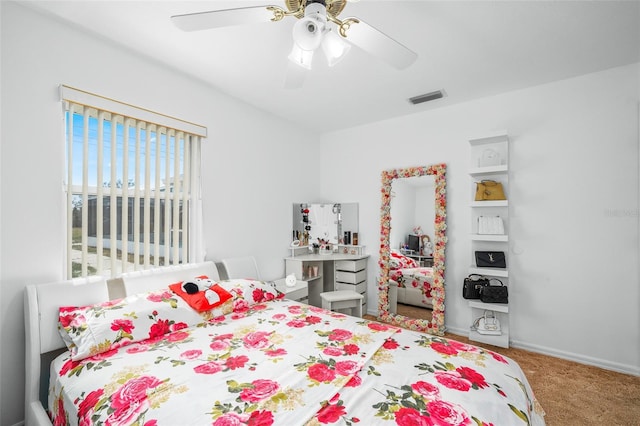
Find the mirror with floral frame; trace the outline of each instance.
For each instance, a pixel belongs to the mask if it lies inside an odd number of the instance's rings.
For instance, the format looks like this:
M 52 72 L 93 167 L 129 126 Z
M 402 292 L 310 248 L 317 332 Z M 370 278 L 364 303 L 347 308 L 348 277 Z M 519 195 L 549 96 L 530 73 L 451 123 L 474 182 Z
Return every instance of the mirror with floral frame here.
M 381 201 L 380 253 L 379 260 L 380 274 L 378 284 L 379 298 L 378 319 L 384 322 L 415 330 L 422 331 L 437 335 L 444 335 L 444 300 L 445 296 L 444 283 L 446 231 L 446 193 L 445 164 L 436 164 L 436 165 L 386 170 L 382 172 Z M 389 303 L 391 250 L 390 239 L 392 223 L 391 218 L 391 200 L 393 196 L 393 182 L 399 179 L 407 179 L 424 176 L 433 176 L 435 180 L 435 189 L 434 194 L 435 212 L 433 244 L 433 281 L 431 287 L 431 294 L 433 310 L 430 320 L 411 318 L 396 314 L 391 312 Z

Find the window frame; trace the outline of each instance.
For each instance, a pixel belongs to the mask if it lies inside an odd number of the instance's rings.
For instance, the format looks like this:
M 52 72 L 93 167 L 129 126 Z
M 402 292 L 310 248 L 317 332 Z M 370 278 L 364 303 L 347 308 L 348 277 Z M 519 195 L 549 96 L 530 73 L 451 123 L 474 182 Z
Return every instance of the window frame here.
M 72 252 L 73 236 L 74 194 L 82 192 L 82 255 L 80 276 L 95 275 L 87 269 L 89 195 L 94 197 L 96 205 L 96 252 L 102 252 L 102 243 L 105 239 L 102 228 L 104 200 L 109 203 L 108 218 L 110 237 L 110 255 L 112 259 L 108 268 L 102 264 L 102 257 L 98 256 L 95 274 L 114 277 L 125 272 L 184 262 L 200 262 L 204 260 L 204 252 L 202 236 L 202 209 L 200 179 L 200 162 L 201 144 L 207 133 L 207 128 L 190 122 L 118 101 L 65 85 L 60 85 L 60 98 L 63 104 L 66 173 L 65 191 L 66 228 L 65 273 L 69 279 L 74 277 Z M 144 142 L 145 151 L 144 177 L 136 176 L 132 192 L 126 164 L 129 154 L 122 154 L 124 163 L 120 177 L 113 166 L 109 175 L 103 174 L 102 168 L 105 160 L 113 164 L 119 161 L 116 144 L 121 141 L 126 148 L 133 129 L 136 149 L 133 159 L 140 158 L 141 134 L 146 138 Z M 134 254 L 133 266 L 117 258 L 117 243 L 122 249 L 125 240 L 129 244 L 128 233 L 129 212 L 137 217 L 141 210 L 130 210 L 131 192 L 135 193 L 134 206 L 138 202 L 143 203 L 143 230 L 140 234 L 144 241 L 134 240 L 134 253 L 125 248 L 124 253 Z M 81 109 L 82 121 L 86 123 L 82 137 L 83 149 L 82 183 L 78 186 L 74 180 L 73 170 L 74 136 L 73 129 L 74 113 Z M 92 137 L 96 138 L 98 157 L 101 161 L 92 170 L 97 178 L 91 188 L 88 181 L 88 147 Z M 159 253 L 159 237 L 151 250 L 151 235 L 154 230 L 165 238 L 187 242 L 182 248 L 174 247 Z M 105 154 L 103 136 L 116 133 L 119 127 L 123 134 L 114 136 L 109 142 L 113 148 Z M 168 214 L 173 214 L 172 228 L 167 235 L 168 223 L 163 226 L 164 233 L 159 231 L 160 217 L 166 219 Z M 94 136 L 89 136 L 89 117 L 97 118 L 98 131 Z M 154 147 L 154 181 L 150 181 L 152 143 Z M 174 165 L 167 154 L 163 165 L 159 156 L 170 152 L 174 153 Z M 186 209 L 187 213 L 182 223 L 177 222 L 180 212 Z M 165 172 L 166 180 L 161 183 L 160 170 Z M 121 188 L 112 183 L 122 178 Z M 159 224 L 151 229 L 150 224 L 153 219 Z M 179 160 L 175 155 L 179 151 L 184 157 Z M 118 223 L 122 226 L 118 242 Z M 110 128 L 109 134 L 104 128 L 105 122 Z M 155 213 L 151 216 L 151 202 Z M 102 185 L 97 183 L 98 178 L 102 180 Z M 165 258 L 161 265 L 159 258 Z M 104 183 L 107 178 L 110 185 Z M 152 142 L 151 134 L 155 135 Z

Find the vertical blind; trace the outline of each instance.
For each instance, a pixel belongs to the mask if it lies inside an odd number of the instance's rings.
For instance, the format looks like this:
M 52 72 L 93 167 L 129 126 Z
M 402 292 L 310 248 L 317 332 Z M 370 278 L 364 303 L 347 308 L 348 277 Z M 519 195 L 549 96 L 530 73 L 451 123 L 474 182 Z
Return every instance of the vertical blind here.
M 123 272 L 185 262 L 198 262 L 203 260 L 200 188 L 200 146 L 202 138 L 206 136 L 206 128 L 198 125 L 66 86 L 61 86 L 61 96 L 65 109 L 67 153 L 67 276 L 72 277 L 94 275 L 117 276 Z

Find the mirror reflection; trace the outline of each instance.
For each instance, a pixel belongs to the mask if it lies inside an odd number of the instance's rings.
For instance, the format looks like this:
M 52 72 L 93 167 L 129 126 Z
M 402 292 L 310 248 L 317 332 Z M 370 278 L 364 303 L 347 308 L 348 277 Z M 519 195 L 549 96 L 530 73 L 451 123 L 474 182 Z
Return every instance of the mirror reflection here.
M 389 312 L 417 319 L 431 320 L 433 306 L 431 292 L 433 277 L 432 239 L 435 222 L 435 206 L 433 201 L 435 193 L 435 178 L 430 175 L 401 179 L 392 181 L 391 214 L 390 245 L 391 249 L 390 266 L 390 284 L 398 296 L 394 299 L 395 303 L 389 307 Z
M 357 245 L 358 231 L 358 203 L 294 203 L 292 209 L 293 241 L 298 240 L 301 246 L 317 243 L 322 240 L 332 244 L 348 244 Z
M 431 166 L 389 170 L 382 172 L 381 240 L 379 289 L 380 293 L 379 316 L 381 320 L 436 334 L 442 334 L 444 330 L 444 259 L 446 203 L 445 194 L 445 164 Z

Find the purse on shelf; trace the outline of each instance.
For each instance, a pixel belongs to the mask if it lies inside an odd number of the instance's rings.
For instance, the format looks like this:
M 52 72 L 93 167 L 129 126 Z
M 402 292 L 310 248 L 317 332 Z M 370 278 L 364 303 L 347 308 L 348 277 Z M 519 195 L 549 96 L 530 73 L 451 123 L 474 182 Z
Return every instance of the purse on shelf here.
M 501 159 L 499 152 L 493 149 L 489 148 L 483 150 L 482 154 L 478 161 L 480 167 L 485 167 L 496 166 L 500 165 Z
M 478 234 L 493 235 L 500 235 L 504 234 L 504 224 L 502 218 L 499 216 L 493 216 L 489 217 L 485 216 L 478 216 Z
M 485 286 L 489 285 L 489 279 L 483 276 L 476 274 L 471 274 L 464 279 L 463 288 L 463 298 L 468 299 L 480 299 L 480 289 Z
M 480 268 L 482 267 L 497 268 L 506 268 L 506 258 L 504 252 L 484 251 L 475 251 L 475 256 L 476 266 Z
M 504 304 L 508 303 L 508 287 L 503 284 L 500 280 L 496 278 L 492 278 L 489 283 L 489 285 L 484 286 L 480 288 L 480 300 L 484 303 L 500 303 Z M 491 285 L 491 281 L 495 281 L 499 282 L 499 285 Z
M 506 198 L 502 184 L 499 182 L 491 180 L 483 180 L 480 182 L 476 182 L 476 188 L 475 201 L 500 200 L 506 200 Z
M 471 328 L 480 334 L 489 335 L 502 335 L 500 323 L 494 312 L 495 311 L 485 310 L 484 315 L 481 317 L 477 318 Z

